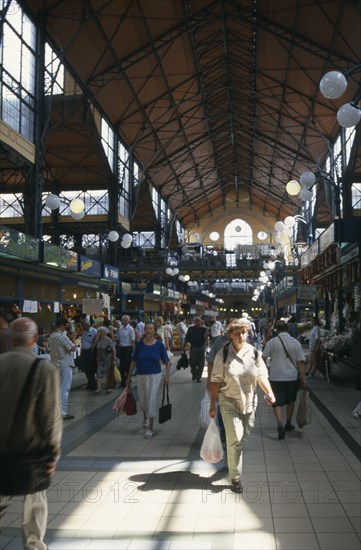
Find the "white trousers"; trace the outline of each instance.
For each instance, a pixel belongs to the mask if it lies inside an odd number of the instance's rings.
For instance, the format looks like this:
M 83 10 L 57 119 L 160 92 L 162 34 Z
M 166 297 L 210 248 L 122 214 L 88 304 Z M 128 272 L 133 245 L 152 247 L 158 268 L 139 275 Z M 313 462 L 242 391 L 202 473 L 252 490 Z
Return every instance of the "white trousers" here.
M 67 366 L 61 366 L 61 400 L 62 416 L 68 415 L 67 414 L 69 394 L 71 388 L 73 372 L 71 367 Z

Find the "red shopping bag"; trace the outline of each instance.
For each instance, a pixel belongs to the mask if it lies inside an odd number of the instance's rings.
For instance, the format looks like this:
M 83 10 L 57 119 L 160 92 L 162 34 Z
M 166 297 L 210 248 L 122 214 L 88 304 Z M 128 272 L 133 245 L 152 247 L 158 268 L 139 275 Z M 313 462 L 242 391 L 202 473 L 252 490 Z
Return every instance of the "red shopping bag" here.
M 128 388 L 127 387 L 127 392 L 125 404 L 124 408 L 124 412 L 129 416 L 131 415 L 135 415 L 137 412 L 137 407 L 136 402 L 132 393 L 130 389 Z

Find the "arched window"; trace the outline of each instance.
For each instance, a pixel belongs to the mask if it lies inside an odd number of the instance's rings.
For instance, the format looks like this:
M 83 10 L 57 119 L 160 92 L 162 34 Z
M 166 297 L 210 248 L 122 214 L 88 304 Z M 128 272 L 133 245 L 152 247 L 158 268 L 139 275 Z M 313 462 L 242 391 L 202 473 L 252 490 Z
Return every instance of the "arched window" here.
M 225 229 L 224 234 L 224 245 L 226 252 L 226 258 L 227 266 L 231 267 L 236 265 L 236 256 L 235 252 L 237 245 L 245 245 L 253 243 L 253 232 L 251 227 L 248 223 L 243 220 L 239 219 L 235 219 L 228 224 Z

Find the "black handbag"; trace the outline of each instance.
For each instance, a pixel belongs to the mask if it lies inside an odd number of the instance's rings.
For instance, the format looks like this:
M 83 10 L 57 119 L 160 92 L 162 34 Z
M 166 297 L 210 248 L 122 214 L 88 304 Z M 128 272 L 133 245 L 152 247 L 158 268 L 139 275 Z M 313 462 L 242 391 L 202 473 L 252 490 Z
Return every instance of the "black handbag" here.
M 172 406 L 169 402 L 169 389 L 168 385 L 164 385 L 163 388 L 163 393 L 161 406 L 159 409 L 159 424 L 165 423 L 166 422 L 171 419 L 172 413 Z M 167 388 L 167 404 L 163 404 L 165 403 L 165 388 Z
M 47 472 L 49 463 L 54 460 L 54 453 L 52 449 L 48 448 L 28 453 L 20 451 L 8 452 L 0 452 L 0 494 L 13 496 L 18 495 L 32 494 L 47 489 L 50 484 L 50 476 Z M 20 396 L 16 414 L 14 419 L 12 428 L 9 433 L 14 433 L 21 434 L 25 427 L 24 419 L 30 405 L 30 399 L 32 394 L 31 385 L 38 364 L 43 358 L 39 357 L 33 362 L 25 381 Z

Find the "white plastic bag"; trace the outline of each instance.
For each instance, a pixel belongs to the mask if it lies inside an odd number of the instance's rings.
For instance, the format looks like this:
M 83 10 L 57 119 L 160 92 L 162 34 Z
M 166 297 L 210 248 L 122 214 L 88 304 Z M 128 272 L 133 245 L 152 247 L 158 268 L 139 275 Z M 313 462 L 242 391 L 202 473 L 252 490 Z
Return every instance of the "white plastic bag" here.
M 210 422 L 209 412 L 210 406 L 210 394 L 208 390 L 206 390 L 205 394 L 201 402 L 200 407 L 199 420 L 202 427 L 206 429 L 208 426 Z
M 200 451 L 200 455 L 203 460 L 208 463 L 214 464 L 219 462 L 223 458 L 224 454 L 223 448 L 220 436 L 219 430 L 216 424 L 215 419 L 212 418 L 205 433 L 202 445 Z

